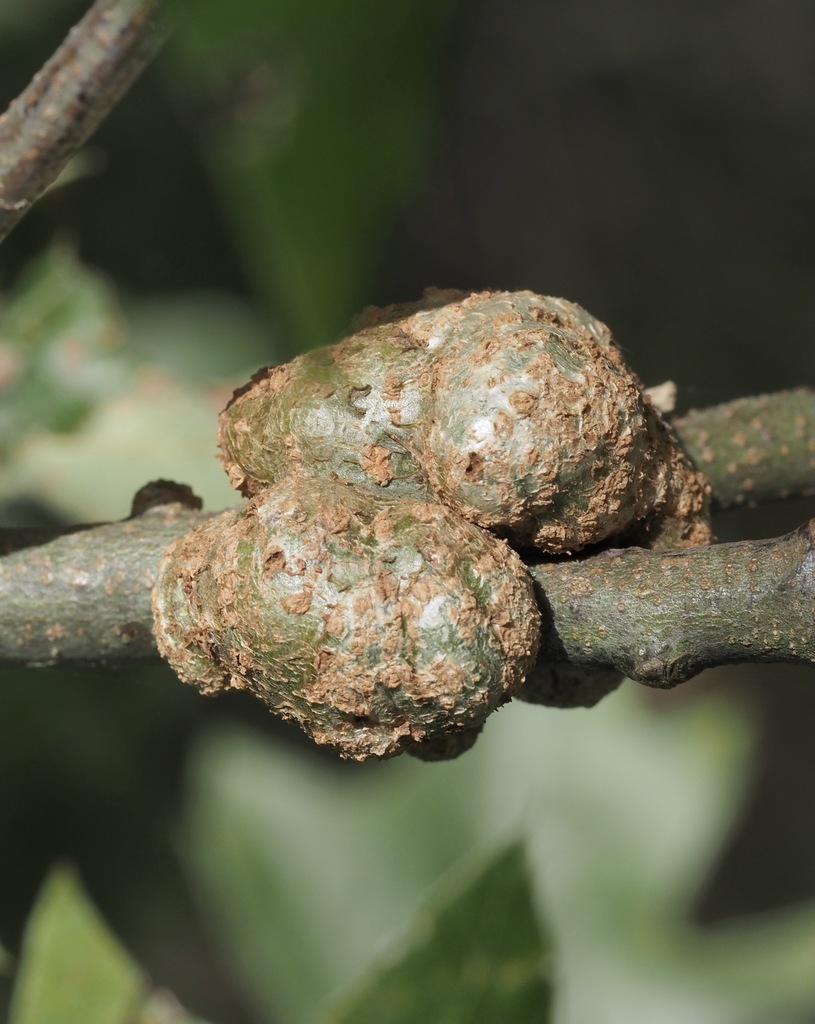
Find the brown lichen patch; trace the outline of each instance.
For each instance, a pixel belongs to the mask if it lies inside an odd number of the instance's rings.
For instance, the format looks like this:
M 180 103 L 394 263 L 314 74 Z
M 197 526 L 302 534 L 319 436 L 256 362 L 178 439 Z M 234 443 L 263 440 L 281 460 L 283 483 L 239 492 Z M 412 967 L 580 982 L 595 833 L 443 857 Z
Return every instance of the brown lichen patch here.
M 334 637 L 342 637 L 347 633 L 348 627 L 345 612 L 343 608 L 334 606 L 329 606 L 324 614 L 324 627 L 327 634 Z
M 386 448 L 376 445 L 365 444 L 362 449 L 360 456 L 360 463 L 363 470 L 380 486 L 387 486 L 394 478 L 391 462 L 392 453 Z
M 439 505 L 432 501 L 412 501 L 409 505 L 411 516 L 417 521 L 424 524 L 438 524 L 441 511 Z M 432 534 L 428 533 L 428 538 L 432 538 Z
M 382 390 L 382 395 L 386 402 L 391 403 L 398 403 L 401 399 L 406 385 L 405 372 L 403 370 L 397 373 L 391 372 L 386 373 L 383 379 Z
M 538 396 L 532 392 L 519 390 L 511 393 L 508 398 L 510 404 L 519 416 L 525 417 L 531 415 L 538 400 Z
M 294 615 L 303 615 L 311 609 L 313 588 L 307 587 L 300 591 L 282 598 L 280 602 L 281 607 L 287 612 Z
M 382 509 L 376 513 L 371 522 L 371 528 L 374 534 L 376 540 L 381 546 L 386 546 L 392 542 L 395 534 L 393 518 L 391 511 L 387 509 Z
M 321 512 L 321 524 L 330 534 L 339 535 L 345 533 L 350 526 L 353 514 L 351 510 L 345 506 L 337 504 L 338 505 L 328 505 Z
M 392 572 L 386 569 L 382 569 L 377 572 L 374 581 L 374 590 L 378 598 L 383 602 L 389 601 L 398 597 L 399 591 L 399 580 Z

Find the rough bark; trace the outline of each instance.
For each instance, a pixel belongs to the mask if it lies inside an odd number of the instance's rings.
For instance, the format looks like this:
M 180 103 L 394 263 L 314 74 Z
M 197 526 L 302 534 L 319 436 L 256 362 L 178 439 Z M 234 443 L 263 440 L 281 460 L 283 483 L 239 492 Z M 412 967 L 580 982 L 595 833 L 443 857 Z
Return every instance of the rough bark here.
M 159 506 L 125 522 L 78 527 L 69 532 L 53 530 L 5 530 L 0 533 L 0 546 L 5 552 L 0 559 L 0 664 L 38 667 L 61 664 L 100 664 L 157 657 L 152 631 L 151 593 L 163 551 L 169 543 L 207 518 L 206 514 L 175 505 Z
M 668 553 L 631 548 L 595 556 L 530 566 L 544 619 L 543 658 L 626 673 L 652 685 L 672 685 L 708 666 L 738 661 L 812 661 L 815 656 L 815 560 L 812 523 L 781 539 L 695 548 Z M 205 520 L 188 491 L 162 484 L 146 486 L 134 499 L 133 516 L 125 522 L 56 530 L 5 529 L 0 537 L 0 664 L 37 665 L 111 662 L 156 657 L 150 597 L 163 552 L 170 543 Z M 802 389 L 693 412 L 674 424 L 683 443 L 710 474 L 716 505 L 727 508 L 746 492 L 727 458 L 703 459 L 707 444 L 746 448 L 738 434 L 746 427 L 760 433 L 762 459 L 749 454 L 735 465 L 762 465 L 761 484 L 751 490 L 751 500 L 767 500 L 813 491 L 812 445 L 815 434 L 815 390 Z

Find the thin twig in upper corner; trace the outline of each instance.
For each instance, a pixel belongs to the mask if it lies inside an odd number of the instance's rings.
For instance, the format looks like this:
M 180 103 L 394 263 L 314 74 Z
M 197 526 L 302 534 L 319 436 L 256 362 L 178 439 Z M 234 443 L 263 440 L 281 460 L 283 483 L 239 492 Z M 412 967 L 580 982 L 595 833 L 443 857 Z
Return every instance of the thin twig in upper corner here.
M 64 42 L 0 118 L 0 242 L 58 175 L 118 102 L 160 46 L 162 35 L 156 24 L 157 0 L 97 0 L 82 20 L 69 33 Z

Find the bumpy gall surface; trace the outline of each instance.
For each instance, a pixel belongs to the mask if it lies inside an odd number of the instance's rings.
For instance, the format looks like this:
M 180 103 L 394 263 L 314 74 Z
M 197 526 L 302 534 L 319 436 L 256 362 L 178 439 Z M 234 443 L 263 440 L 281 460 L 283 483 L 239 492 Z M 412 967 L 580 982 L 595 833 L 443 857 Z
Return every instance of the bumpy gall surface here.
M 319 743 L 331 745 L 348 758 L 389 757 L 406 750 L 429 760 L 452 756 L 471 745 L 488 714 L 518 690 L 536 657 L 541 622 L 529 578 L 518 556 L 504 543 L 439 504 L 410 498 L 372 500 L 365 488 L 294 472 L 275 488 L 262 491 L 239 510 L 229 510 L 178 540 L 166 553 L 153 597 L 158 647 L 180 677 L 210 693 L 230 686 L 252 690 L 282 717 L 296 722 Z
M 367 311 L 356 332 L 332 348 L 311 352 L 284 366 L 261 371 L 232 401 L 220 418 L 221 455 L 233 484 L 248 496 L 277 481 L 295 464 L 318 474 L 339 476 L 375 493 L 439 499 L 478 525 L 506 537 L 514 544 L 561 555 L 618 537 L 629 543 L 684 545 L 709 542 L 706 487 L 624 363 L 605 326 L 576 304 L 527 292 L 463 293 L 430 291 L 420 303 Z
M 707 487 L 616 348 L 606 327 L 576 304 L 527 292 L 429 292 L 417 303 L 368 310 L 344 341 L 259 373 L 233 396 L 220 418 L 219 447 L 232 484 L 250 499 L 246 506 L 205 524 L 170 548 L 155 594 L 159 648 L 181 677 L 210 692 L 228 686 L 252 689 L 283 717 L 296 721 L 315 739 L 355 759 L 409 752 L 428 760 L 451 758 L 472 745 L 488 713 L 513 695 L 537 703 L 588 707 L 619 684 L 616 672 L 585 673 L 559 661 L 537 665 L 524 686 L 539 642 L 539 615 L 522 562 L 504 542 L 551 557 L 571 555 L 593 545 L 673 548 L 710 542 Z

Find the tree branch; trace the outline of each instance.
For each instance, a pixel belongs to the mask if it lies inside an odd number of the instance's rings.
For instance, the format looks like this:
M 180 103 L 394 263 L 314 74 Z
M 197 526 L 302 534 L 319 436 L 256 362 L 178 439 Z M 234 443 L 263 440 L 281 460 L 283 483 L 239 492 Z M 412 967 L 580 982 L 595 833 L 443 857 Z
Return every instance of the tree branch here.
M 163 550 L 172 540 L 197 526 L 207 515 L 178 504 L 158 505 L 124 522 L 72 528 L 69 532 L 53 530 L 0 530 L 0 546 L 6 553 L 0 557 L 0 664 L 36 667 L 60 664 L 98 664 L 157 657 L 152 631 L 151 592 Z
M 542 660 L 570 661 L 578 668 L 618 670 L 649 685 L 672 686 L 711 666 L 746 661 L 815 663 L 815 519 L 792 534 L 778 539 L 727 544 L 664 553 L 635 548 L 607 552 L 593 557 L 530 566 L 543 616 Z M 0 559 L 0 664 L 41 666 L 155 658 L 150 595 L 164 547 L 208 517 L 177 505 L 161 505 L 125 522 L 78 528 L 69 534 L 40 531 L 5 531 L 0 542 L 14 549 Z
M 590 669 L 614 669 L 651 686 L 669 687 L 686 680 L 708 667 L 748 661 L 815 663 L 815 524 L 815 519 L 782 538 L 690 548 L 675 552 L 658 552 L 635 548 L 614 550 L 581 560 L 530 566 L 543 616 L 543 649 L 556 657 Z
M 652 685 L 671 686 L 713 665 L 747 661 L 815 661 L 815 522 L 781 539 L 712 546 L 667 553 L 630 548 L 588 557 L 530 565 L 544 621 L 542 658 L 594 670 L 619 671 Z M 160 482 L 142 489 L 134 501 L 133 516 L 125 522 L 56 530 L 0 529 L 0 665 L 89 664 L 156 657 L 149 596 L 165 546 L 204 520 L 186 489 Z M 814 492 L 815 389 L 799 389 L 692 412 L 674 425 L 695 460 L 710 473 L 718 508 L 728 507 L 746 499 L 765 500 Z
M 83 19 L 72 29 L 65 41 L 0 118 L 0 242 L 56 177 L 117 103 L 157 50 L 161 42 L 155 16 L 158 0 L 98 0 Z
M 815 494 L 815 388 L 800 388 L 762 396 L 745 398 L 710 408 L 693 411 L 673 423 L 683 447 L 694 462 L 707 476 L 712 487 L 714 508 L 724 509 L 750 502 L 758 502 Z

